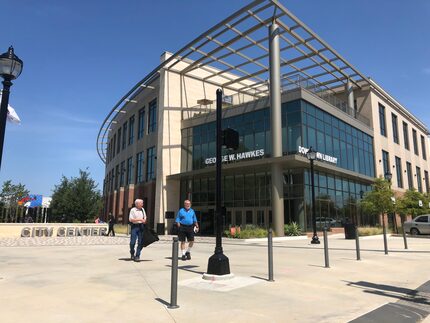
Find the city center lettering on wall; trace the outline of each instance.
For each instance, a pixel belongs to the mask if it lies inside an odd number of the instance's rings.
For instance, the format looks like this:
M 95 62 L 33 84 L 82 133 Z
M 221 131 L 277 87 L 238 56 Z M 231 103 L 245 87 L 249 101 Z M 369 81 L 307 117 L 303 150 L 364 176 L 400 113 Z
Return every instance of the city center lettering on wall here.
M 77 227 L 71 226 L 49 227 L 39 226 L 41 227 L 24 227 L 21 231 L 21 237 L 50 237 L 55 236 L 60 237 L 83 236 L 101 236 L 106 234 L 107 230 L 106 226 Z
M 330 156 L 319 152 L 316 152 L 316 158 L 319 160 L 328 162 L 333 164 L 337 164 L 337 157 Z M 299 154 L 306 156 L 306 155 L 309 150 L 309 148 L 301 147 L 303 146 L 298 146 L 298 150 Z
M 264 149 L 259 149 L 257 150 L 245 152 L 226 155 L 222 156 L 222 162 L 228 162 L 259 157 L 263 157 L 264 155 Z M 216 162 L 216 157 L 210 157 L 212 158 L 207 158 L 205 159 L 205 163 L 206 165 L 215 164 Z

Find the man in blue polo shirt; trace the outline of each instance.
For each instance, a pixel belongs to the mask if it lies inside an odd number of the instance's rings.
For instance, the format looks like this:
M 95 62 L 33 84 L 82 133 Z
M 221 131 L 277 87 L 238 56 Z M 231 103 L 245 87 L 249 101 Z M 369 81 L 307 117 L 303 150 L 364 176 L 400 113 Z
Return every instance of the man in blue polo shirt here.
M 191 207 L 191 203 L 190 200 L 184 200 L 184 207 L 179 210 L 175 221 L 178 228 L 178 237 L 181 244 L 182 260 L 190 260 L 191 256 L 190 251 L 193 245 L 194 241 L 194 235 L 199 229 L 196 216 L 194 211 Z M 188 247 L 185 251 L 185 243 L 186 239 L 188 242 Z

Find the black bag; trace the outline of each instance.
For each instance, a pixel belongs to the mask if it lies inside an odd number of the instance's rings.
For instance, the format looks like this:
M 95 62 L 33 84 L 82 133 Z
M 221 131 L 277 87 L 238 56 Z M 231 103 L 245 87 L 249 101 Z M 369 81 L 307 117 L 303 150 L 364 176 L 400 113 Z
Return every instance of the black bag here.
M 148 226 L 144 226 L 143 229 L 143 247 L 146 247 L 154 242 L 159 241 L 159 238 L 156 232 L 151 228 L 146 227 Z

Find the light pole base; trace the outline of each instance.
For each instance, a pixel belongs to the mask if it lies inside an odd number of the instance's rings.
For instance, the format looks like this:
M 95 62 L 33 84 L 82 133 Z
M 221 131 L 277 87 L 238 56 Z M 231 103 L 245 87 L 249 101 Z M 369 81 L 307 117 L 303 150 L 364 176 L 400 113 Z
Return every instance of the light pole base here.
M 212 275 L 229 275 L 230 273 L 229 260 L 227 256 L 226 256 L 222 253 L 216 253 L 210 257 L 208 263 L 208 267 L 207 274 Z
M 312 237 L 311 244 L 320 244 L 320 243 L 319 239 L 317 235 L 315 235 Z
M 232 279 L 235 277 L 232 273 L 224 275 L 213 275 L 205 273 L 204 273 L 202 277 L 202 279 L 212 281 L 223 281 Z

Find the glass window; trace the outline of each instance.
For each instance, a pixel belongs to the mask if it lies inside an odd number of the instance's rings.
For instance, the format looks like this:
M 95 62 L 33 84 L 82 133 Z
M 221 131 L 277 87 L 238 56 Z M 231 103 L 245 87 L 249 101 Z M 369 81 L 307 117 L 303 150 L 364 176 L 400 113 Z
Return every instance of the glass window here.
M 399 144 L 398 132 L 398 128 L 397 115 L 396 115 L 392 113 L 392 119 L 393 137 L 393 141 L 398 144 Z
M 413 137 L 414 153 L 417 155 L 419 155 L 418 148 L 417 137 L 417 133 L 415 129 L 412 129 Z
M 121 148 L 121 128 L 118 129 L 117 144 L 117 153 L 119 153 Z
M 115 189 L 119 188 L 118 187 L 119 182 L 118 181 L 119 176 L 120 172 L 119 169 L 119 165 L 116 165 L 115 172 Z
M 395 156 L 395 165 L 396 169 L 397 185 L 399 188 L 403 188 L 403 182 L 402 175 L 403 177 L 402 171 L 401 160 L 399 157 Z
M 403 129 L 404 143 L 405 149 L 409 150 L 410 148 L 409 144 L 408 127 L 407 123 L 403 122 Z
M 123 125 L 123 136 L 122 145 L 122 149 L 125 149 L 127 141 L 127 123 L 126 121 Z
M 424 176 L 426 191 L 426 193 L 429 193 L 429 176 L 428 171 L 424 171 Z
M 124 182 L 125 170 L 126 172 L 125 167 L 125 161 L 122 161 L 120 165 L 121 165 L 120 168 L 120 187 L 123 187 L 124 186 Z
M 143 176 L 144 156 L 144 152 L 139 152 L 136 157 L 136 183 L 142 183 L 144 180 Z
M 134 115 L 130 117 L 129 122 L 129 128 L 128 141 L 128 145 L 129 145 L 133 144 L 134 140 Z
M 112 144 L 113 142 L 112 151 L 112 158 L 115 156 L 116 148 L 115 149 L 116 145 L 116 133 L 113 138 Z
M 406 167 L 408 182 L 408 187 L 411 191 L 413 188 L 412 171 L 411 163 L 407 162 L 406 161 L 406 166 L 408 167 Z
M 147 181 L 154 180 L 155 180 L 156 176 L 156 172 L 155 168 L 156 164 L 156 153 L 155 146 L 154 146 L 147 149 L 147 166 L 146 177 Z
M 421 139 L 422 153 L 423 159 L 426 160 L 426 145 L 424 136 L 421 135 Z
M 132 183 L 132 177 L 133 161 L 132 163 L 133 158 L 131 156 L 127 161 L 127 172 L 126 181 L 126 185 L 128 185 Z
M 138 119 L 138 139 L 139 139 L 143 138 L 144 134 L 145 115 L 145 109 L 143 108 L 139 110 Z
M 385 107 L 381 104 L 379 104 L 379 113 L 380 131 L 381 135 L 386 136 L 387 136 L 386 132 L 386 128 L 385 111 Z
M 420 167 L 416 167 L 416 171 L 417 183 L 418 191 L 422 193 L 422 182 L 421 171 Z
M 416 218 L 415 221 L 416 222 L 422 222 L 427 223 L 428 221 L 428 216 L 420 216 Z
M 157 123 L 157 99 L 153 99 L 149 104 L 148 109 L 148 133 L 151 133 L 156 131 Z
M 382 150 L 382 155 L 383 169 L 384 179 L 386 175 L 386 174 L 390 172 L 389 161 L 389 155 L 387 151 Z

